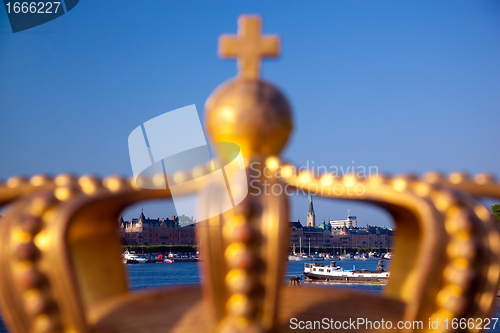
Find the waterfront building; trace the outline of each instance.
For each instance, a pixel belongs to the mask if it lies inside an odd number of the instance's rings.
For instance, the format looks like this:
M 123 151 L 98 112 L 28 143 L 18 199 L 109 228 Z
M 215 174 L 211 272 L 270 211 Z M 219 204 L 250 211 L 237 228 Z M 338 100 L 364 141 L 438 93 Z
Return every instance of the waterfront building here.
M 148 218 L 147 219 L 142 212 L 139 218 L 125 221 L 120 217 L 119 224 L 120 236 L 124 245 L 192 245 L 196 244 L 195 227 L 193 219 L 183 215 L 179 216 L 171 216 L 171 218 L 154 219 Z M 181 228 L 181 224 L 186 226 Z
M 348 215 L 346 219 L 344 220 L 333 220 L 329 221 L 331 225 L 332 228 L 341 228 L 345 227 L 350 228 L 356 228 L 357 226 L 357 217 L 351 215 L 349 209 L 348 211 Z
M 349 228 L 345 227 L 332 229 L 331 243 L 333 247 L 362 248 L 381 248 L 385 249 L 393 247 L 392 246 L 395 235 L 395 231 L 384 227 L 372 226 L 368 226 L 365 228 Z
M 290 246 L 295 246 L 297 251 L 300 244 L 301 244 L 304 252 L 305 247 L 309 246 L 309 242 L 312 247 L 323 246 L 331 246 L 331 233 L 330 226 L 325 222 L 321 225 L 317 227 L 311 227 L 303 226 L 300 221 L 295 222 L 290 222 Z

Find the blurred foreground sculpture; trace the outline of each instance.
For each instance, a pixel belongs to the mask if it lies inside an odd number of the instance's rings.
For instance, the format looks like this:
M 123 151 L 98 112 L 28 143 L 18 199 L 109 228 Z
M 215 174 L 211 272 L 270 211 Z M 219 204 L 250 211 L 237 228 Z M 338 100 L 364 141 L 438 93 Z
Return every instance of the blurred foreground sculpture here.
M 238 57 L 239 75 L 216 90 L 206 103 L 205 126 L 213 141 L 239 144 L 250 178 L 250 164 L 262 171 L 280 171 L 260 180 L 310 191 L 324 197 L 362 201 L 382 208 L 390 213 L 396 224 L 395 259 L 391 266 L 391 277 L 383 294 L 376 295 L 316 287 L 286 287 L 283 279 L 288 245 L 288 197 L 284 194 L 251 192 L 244 201 L 225 213 L 197 224 L 205 262 L 203 291 L 198 287 L 167 288 L 134 292 L 128 289 L 126 273 L 121 260 L 121 249 L 116 220 L 125 208 L 140 201 L 170 197 L 170 190 L 147 190 L 137 187 L 134 182 L 115 176 L 101 180 L 91 176 L 60 175 L 54 179 L 41 175 L 26 179 L 15 176 L 0 186 L 0 204 L 10 204 L 8 213 L 0 222 L 0 300 L 3 319 L 11 332 L 218 332 L 222 333 L 288 331 L 290 319 L 309 320 L 363 318 L 396 322 L 400 320 L 422 321 L 427 332 L 429 319 L 484 318 L 489 315 L 495 300 L 500 274 L 500 240 L 497 228 L 488 210 L 478 202 L 477 197 L 500 198 L 500 183 L 487 174 L 481 174 L 472 179 L 460 172 L 447 177 L 432 172 L 421 178 L 411 175 L 391 177 L 382 176 L 367 178 L 334 178 L 328 175 L 317 178 L 307 172 L 296 174 L 294 166 L 279 159 L 279 154 L 287 142 L 293 127 L 291 109 L 284 95 L 270 83 L 259 80 L 260 57 L 279 55 L 279 38 L 262 36 L 260 17 L 241 16 L 237 36 L 222 36 L 219 44 L 221 57 Z M 340 194 L 334 188 L 340 184 L 352 193 L 361 184 L 365 187 L 363 194 L 353 196 L 344 191 Z M 187 194 L 200 190 L 205 185 L 194 182 L 191 187 L 183 187 Z M 196 169 L 197 175 L 213 172 L 213 166 L 204 166 Z M 186 171 L 180 179 L 191 179 L 196 172 Z M 440 325 L 439 331 L 453 331 L 452 327 Z M 207 204 L 217 199 L 207 196 Z

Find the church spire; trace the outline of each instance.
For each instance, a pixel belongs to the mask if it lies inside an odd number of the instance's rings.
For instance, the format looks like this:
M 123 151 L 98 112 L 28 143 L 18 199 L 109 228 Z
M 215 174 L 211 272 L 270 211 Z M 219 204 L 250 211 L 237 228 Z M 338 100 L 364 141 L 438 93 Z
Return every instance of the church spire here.
M 315 216 L 313 204 L 312 196 L 310 193 L 309 199 L 310 203 L 309 204 L 309 209 L 307 217 L 307 226 L 310 227 L 314 227 L 316 226 L 315 221 Z

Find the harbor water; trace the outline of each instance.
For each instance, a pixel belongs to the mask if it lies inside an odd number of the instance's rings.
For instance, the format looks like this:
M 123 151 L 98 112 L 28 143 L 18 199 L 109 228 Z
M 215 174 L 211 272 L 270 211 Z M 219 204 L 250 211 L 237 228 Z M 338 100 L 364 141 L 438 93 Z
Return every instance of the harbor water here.
M 203 263 L 189 262 L 184 263 L 140 264 L 130 265 L 126 265 L 129 277 L 130 286 L 132 290 L 137 290 L 164 286 L 187 285 L 196 285 L 201 283 L 199 272 L 199 265 L 203 265 Z M 326 287 L 347 289 L 368 292 L 379 293 L 383 292 L 384 284 L 362 284 L 356 283 L 352 284 L 346 283 L 316 282 L 301 282 L 306 285 L 310 284 L 321 285 Z M 356 269 L 364 269 L 375 270 L 378 260 L 347 260 L 345 261 L 336 261 L 338 265 L 345 269 L 352 269 L 354 265 Z M 295 276 L 303 276 L 304 261 L 290 261 L 288 265 L 287 273 L 284 278 L 284 283 L 288 284 L 288 277 Z M 491 317 L 494 318 L 500 318 L 500 310 L 497 306 Z M 500 332 L 500 322 L 495 329 L 488 330 L 492 332 Z M 8 332 L 0 321 L 0 332 Z M 390 261 L 384 261 L 387 271 L 390 267 Z M 328 264 L 328 260 L 323 263 Z

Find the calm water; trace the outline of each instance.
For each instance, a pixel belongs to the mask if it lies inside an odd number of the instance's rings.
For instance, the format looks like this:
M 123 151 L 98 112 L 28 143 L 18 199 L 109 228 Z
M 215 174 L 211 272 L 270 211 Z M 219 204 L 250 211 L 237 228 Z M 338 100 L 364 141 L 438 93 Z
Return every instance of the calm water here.
M 127 265 L 131 289 L 135 290 L 163 286 L 200 284 L 199 270 L 198 263 L 175 263 L 171 264 L 154 264 L 132 265 Z M 383 285 L 362 284 L 324 283 L 320 283 L 316 282 L 315 284 L 319 284 L 330 287 L 379 293 L 383 290 Z M 369 260 L 365 261 L 336 261 L 338 265 L 345 269 L 352 269 L 354 264 L 356 269 L 375 269 L 378 261 L 376 260 Z M 288 271 L 285 279 L 290 276 L 295 276 L 302 275 L 304 262 L 289 262 Z M 500 310 L 498 307 L 491 317 L 500 318 Z M 0 332 L 7 332 L 7 331 L 0 320 Z M 495 329 L 490 332 L 500 332 L 500 322 Z M 390 262 L 385 261 L 386 270 L 389 268 Z

